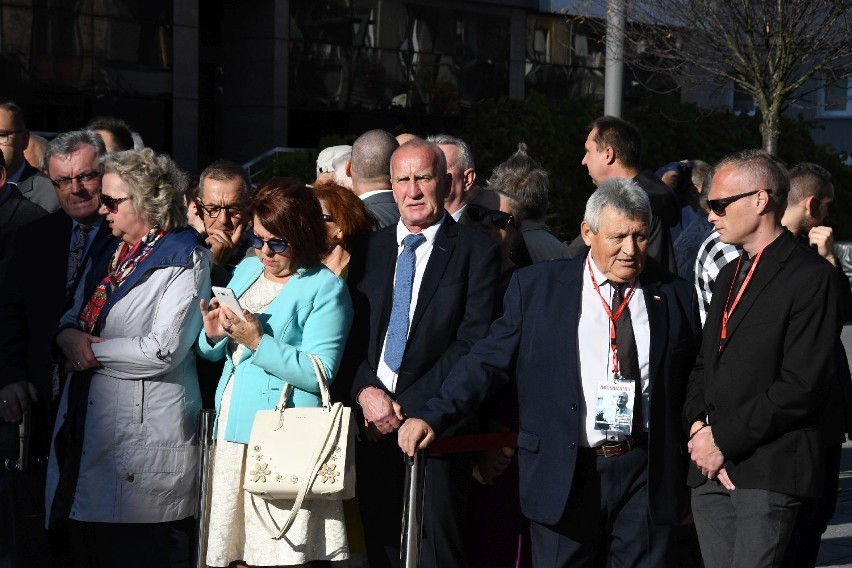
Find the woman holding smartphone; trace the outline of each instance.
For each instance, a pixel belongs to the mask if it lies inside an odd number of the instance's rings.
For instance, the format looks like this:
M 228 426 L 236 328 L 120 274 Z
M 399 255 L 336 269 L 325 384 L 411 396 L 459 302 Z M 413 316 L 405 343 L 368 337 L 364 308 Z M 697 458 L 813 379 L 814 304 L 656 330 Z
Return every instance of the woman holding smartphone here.
M 260 523 L 242 486 L 246 465 L 246 446 L 256 411 L 275 408 L 285 381 L 294 386 L 292 406 L 321 406 L 317 381 L 309 356 L 314 354 L 321 360 L 329 377 L 333 377 L 340 363 L 352 317 L 351 301 L 344 282 L 321 263 L 326 247 L 326 233 L 320 205 L 310 188 L 296 181 L 278 178 L 266 182 L 258 191 L 249 209 L 254 219 L 250 242 L 258 254 L 241 261 L 228 285 L 239 299 L 243 318 L 214 299 L 200 302 L 204 325 L 197 344 L 198 351 L 205 359 L 226 361 L 216 394 L 216 444 L 213 455 L 210 520 L 206 562 L 210 566 L 227 566 L 236 561 L 251 566 L 301 566 L 313 560 L 339 560 L 349 557 L 341 501 L 308 500 L 304 503 L 286 537 L 274 541 Z M 278 523 L 286 519 L 293 502 L 289 500 L 267 502 Z

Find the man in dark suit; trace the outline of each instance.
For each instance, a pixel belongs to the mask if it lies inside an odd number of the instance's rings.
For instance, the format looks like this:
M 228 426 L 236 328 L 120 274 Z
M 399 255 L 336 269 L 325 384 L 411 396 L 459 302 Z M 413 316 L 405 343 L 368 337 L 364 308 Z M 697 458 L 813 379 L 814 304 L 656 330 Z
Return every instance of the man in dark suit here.
M 690 433 L 689 452 L 696 467 L 691 468 L 692 507 L 705 565 L 709 568 L 737 566 L 780 566 L 801 501 L 821 494 L 825 455 L 821 416 L 835 373 L 835 344 L 839 332 L 837 279 L 829 262 L 803 247 L 780 223 L 790 189 L 787 174 L 769 155 L 761 151 L 745 151 L 725 158 L 716 166 L 708 199 L 710 217 L 723 242 L 743 247 L 743 255 L 720 270 L 704 330 L 704 341 L 689 382 L 683 420 Z
M 364 133 L 353 142 L 351 155 L 346 167 L 346 172 L 352 181 L 352 190 L 363 202 L 366 208 L 376 220 L 378 228 L 394 225 L 399 221 L 399 210 L 390 186 L 389 171 L 391 156 L 399 145 L 395 138 L 388 132 L 376 129 Z
M 15 236 L 19 228 L 32 221 L 47 214 L 44 209 L 24 198 L 15 185 L 6 182 L 6 174 L 5 161 L 2 153 L 0 153 L 0 281 L 4 280 L 8 258 L 14 248 Z
M 397 223 L 371 234 L 361 249 L 353 252 L 348 281 L 355 311 L 347 356 L 355 370 L 352 394 L 363 415 L 361 439 L 357 448 L 358 492 L 370 565 L 375 568 L 398 565 L 401 527 L 404 461 L 396 440 L 396 431 L 406 413 L 415 412 L 440 391 L 443 380 L 458 358 L 485 334 L 493 316 L 500 264 L 498 246 L 482 234 L 455 222 L 443 209 L 449 185 L 445 157 L 437 145 L 416 138 L 395 150 L 390 167 L 393 194 L 402 217 Z M 427 461 L 421 566 L 430 567 L 464 566 L 462 532 L 467 492 L 471 478 L 471 466 L 465 459 L 434 457 Z
M 47 146 L 46 159 L 61 209 L 26 225 L 17 234 L 16 249 L 11 258 L 8 271 L 0 286 L 0 392 L 0 435 L 3 439 L 3 458 L 17 458 L 17 423 L 25 411 L 31 411 L 30 472 L 9 474 L 3 482 L 15 497 L 14 511 L 0 511 L 0 517 L 16 520 L 7 535 L 18 531 L 18 543 L 27 547 L 17 551 L 19 561 L 42 565 L 56 565 L 42 560 L 49 549 L 43 531 L 43 466 L 52 432 L 52 403 L 58 392 L 58 374 L 53 370 L 52 347 L 57 323 L 72 294 L 87 257 L 101 254 L 113 241 L 109 228 L 98 214 L 101 179 L 99 159 L 105 152 L 103 141 L 90 131 L 76 131 L 59 135 Z
M 8 181 L 16 184 L 22 195 L 49 212 L 57 211 L 60 206 L 50 180 L 35 167 L 26 161 L 24 153 L 29 144 L 30 133 L 26 126 L 23 109 L 19 105 L 8 99 L 0 98 L 0 148 L 6 161 Z
M 533 564 L 543 566 L 668 566 L 672 526 L 681 523 L 687 512 L 685 437 L 680 421 L 687 375 L 692 366 L 700 337 L 696 298 L 691 286 L 647 259 L 647 238 L 651 215 L 649 198 L 635 182 L 621 178 L 604 181 L 587 203 L 581 232 L 591 252 L 578 258 L 540 263 L 515 272 L 504 299 L 504 315 L 453 369 L 440 394 L 418 412 L 410 412 L 398 435 L 401 447 L 408 455 L 427 446 L 435 435 L 469 413 L 513 372 L 517 382 L 520 417 L 518 448 L 522 513 L 531 520 Z M 608 424 L 606 414 L 608 404 L 623 404 L 618 398 L 627 398 L 632 409 L 631 424 Z

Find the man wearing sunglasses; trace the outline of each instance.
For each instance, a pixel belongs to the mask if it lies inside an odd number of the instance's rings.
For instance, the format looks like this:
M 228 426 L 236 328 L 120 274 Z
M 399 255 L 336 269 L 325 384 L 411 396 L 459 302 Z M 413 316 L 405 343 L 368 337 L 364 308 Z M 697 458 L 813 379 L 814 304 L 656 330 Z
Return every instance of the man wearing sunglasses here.
M 237 264 L 243 259 L 248 248 L 247 238 L 244 236 L 249 219 L 245 214 L 250 195 L 250 184 L 246 172 L 240 165 L 230 161 L 220 159 L 209 165 L 200 175 L 197 198 L 195 200 L 195 209 L 204 226 L 203 236 L 213 255 L 213 267 L 211 278 L 213 285 L 224 286 L 230 279 Z
M 705 565 L 709 568 L 737 566 L 780 566 L 802 499 L 815 497 L 821 492 L 825 461 L 822 416 L 836 369 L 835 344 L 839 329 L 837 280 L 832 265 L 802 246 L 781 224 L 789 190 L 789 177 L 770 155 L 761 151 L 745 151 L 726 157 L 716 166 L 708 198 L 709 217 L 723 242 L 742 247 L 743 255 L 720 270 L 704 330 L 703 343 L 688 383 L 683 418 L 690 437 L 688 445 L 692 462 L 687 480 L 692 490 L 692 508 Z
M 110 230 L 99 215 L 101 180 L 99 159 L 106 152 L 102 139 L 92 131 L 83 130 L 60 134 L 49 143 L 44 156 L 60 209 L 25 226 L 16 235 L 17 246 L 10 260 L 8 273 L 0 282 L 0 381 L 0 434 L 17 438 L 17 423 L 27 411 L 31 413 L 30 472 L 13 474 L 15 512 L 0 511 L 0 517 L 14 520 L 11 531 L 25 531 L 16 541 L 27 545 L 16 553 L 40 565 L 55 565 L 45 557 L 50 549 L 43 528 L 44 464 L 52 432 L 53 410 L 60 391 L 60 375 L 53 362 L 52 351 L 57 322 L 76 287 L 88 259 L 101 257 L 116 246 Z

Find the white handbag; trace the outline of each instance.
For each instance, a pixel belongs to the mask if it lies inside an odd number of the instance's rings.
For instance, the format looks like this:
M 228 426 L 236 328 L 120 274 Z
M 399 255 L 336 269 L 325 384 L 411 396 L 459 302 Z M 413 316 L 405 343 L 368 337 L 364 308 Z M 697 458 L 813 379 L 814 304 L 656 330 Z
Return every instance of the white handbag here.
M 286 382 L 277 406 L 274 410 L 261 410 L 256 413 L 248 443 L 244 483 L 243 488 L 251 494 L 252 505 L 261 522 L 272 538 L 279 539 L 285 534 L 292 524 L 305 499 L 343 500 L 354 497 L 355 489 L 354 444 L 354 425 L 350 408 L 340 403 L 331 404 L 326 374 L 322 362 L 314 355 L 310 355 L 321 393 L 322 407 L 287 408 L 286 404 L 294 388 Z M 288 519 L 279 527 L 271 514 L 267 502 L 265 515 L 259 510 L 256 497 L 266 500 L 295 499 Z M 265 517 L 273 524 L 268 524 Z

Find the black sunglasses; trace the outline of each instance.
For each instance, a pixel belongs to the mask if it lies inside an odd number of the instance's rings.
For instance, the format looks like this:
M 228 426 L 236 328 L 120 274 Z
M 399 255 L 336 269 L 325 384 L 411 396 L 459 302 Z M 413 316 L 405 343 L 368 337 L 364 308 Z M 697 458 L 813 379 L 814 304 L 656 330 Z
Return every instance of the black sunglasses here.
M 129 200 L 131 197 L 114 198 L 102 193 L 99 195 L 101 204 L 111 213 L 116 213 L 119 205 L 125 201 Z
M 765 191 L 771 194 L 773 190 L 769 189 L 759 189 L 719 199 L 709 200 L 707 202 L 709 209 L 715 214 L 720 217 L 725 215 L 725 211 L 728 205 L 738 200 L 755 194 L 761 191 Z
M 284 252 L 290 247 L 286 240 L 277 238 L 265 240 L 252 232 L 249 236 L 250 245 L 254 248 L 259 250 L 262 249 L 264 244 L 266 244 L 272 252 L 279 254 Z
M 489 218 L 492 225 L 497 228 L 502 229 L 511 226 L 515 227 L 515 219 L 511 214 L 497 210 L 493 210 L 476 204 L 470 204 L 467 206 L 468 216 L 472 222 L 481 223 L 484 219 Z

